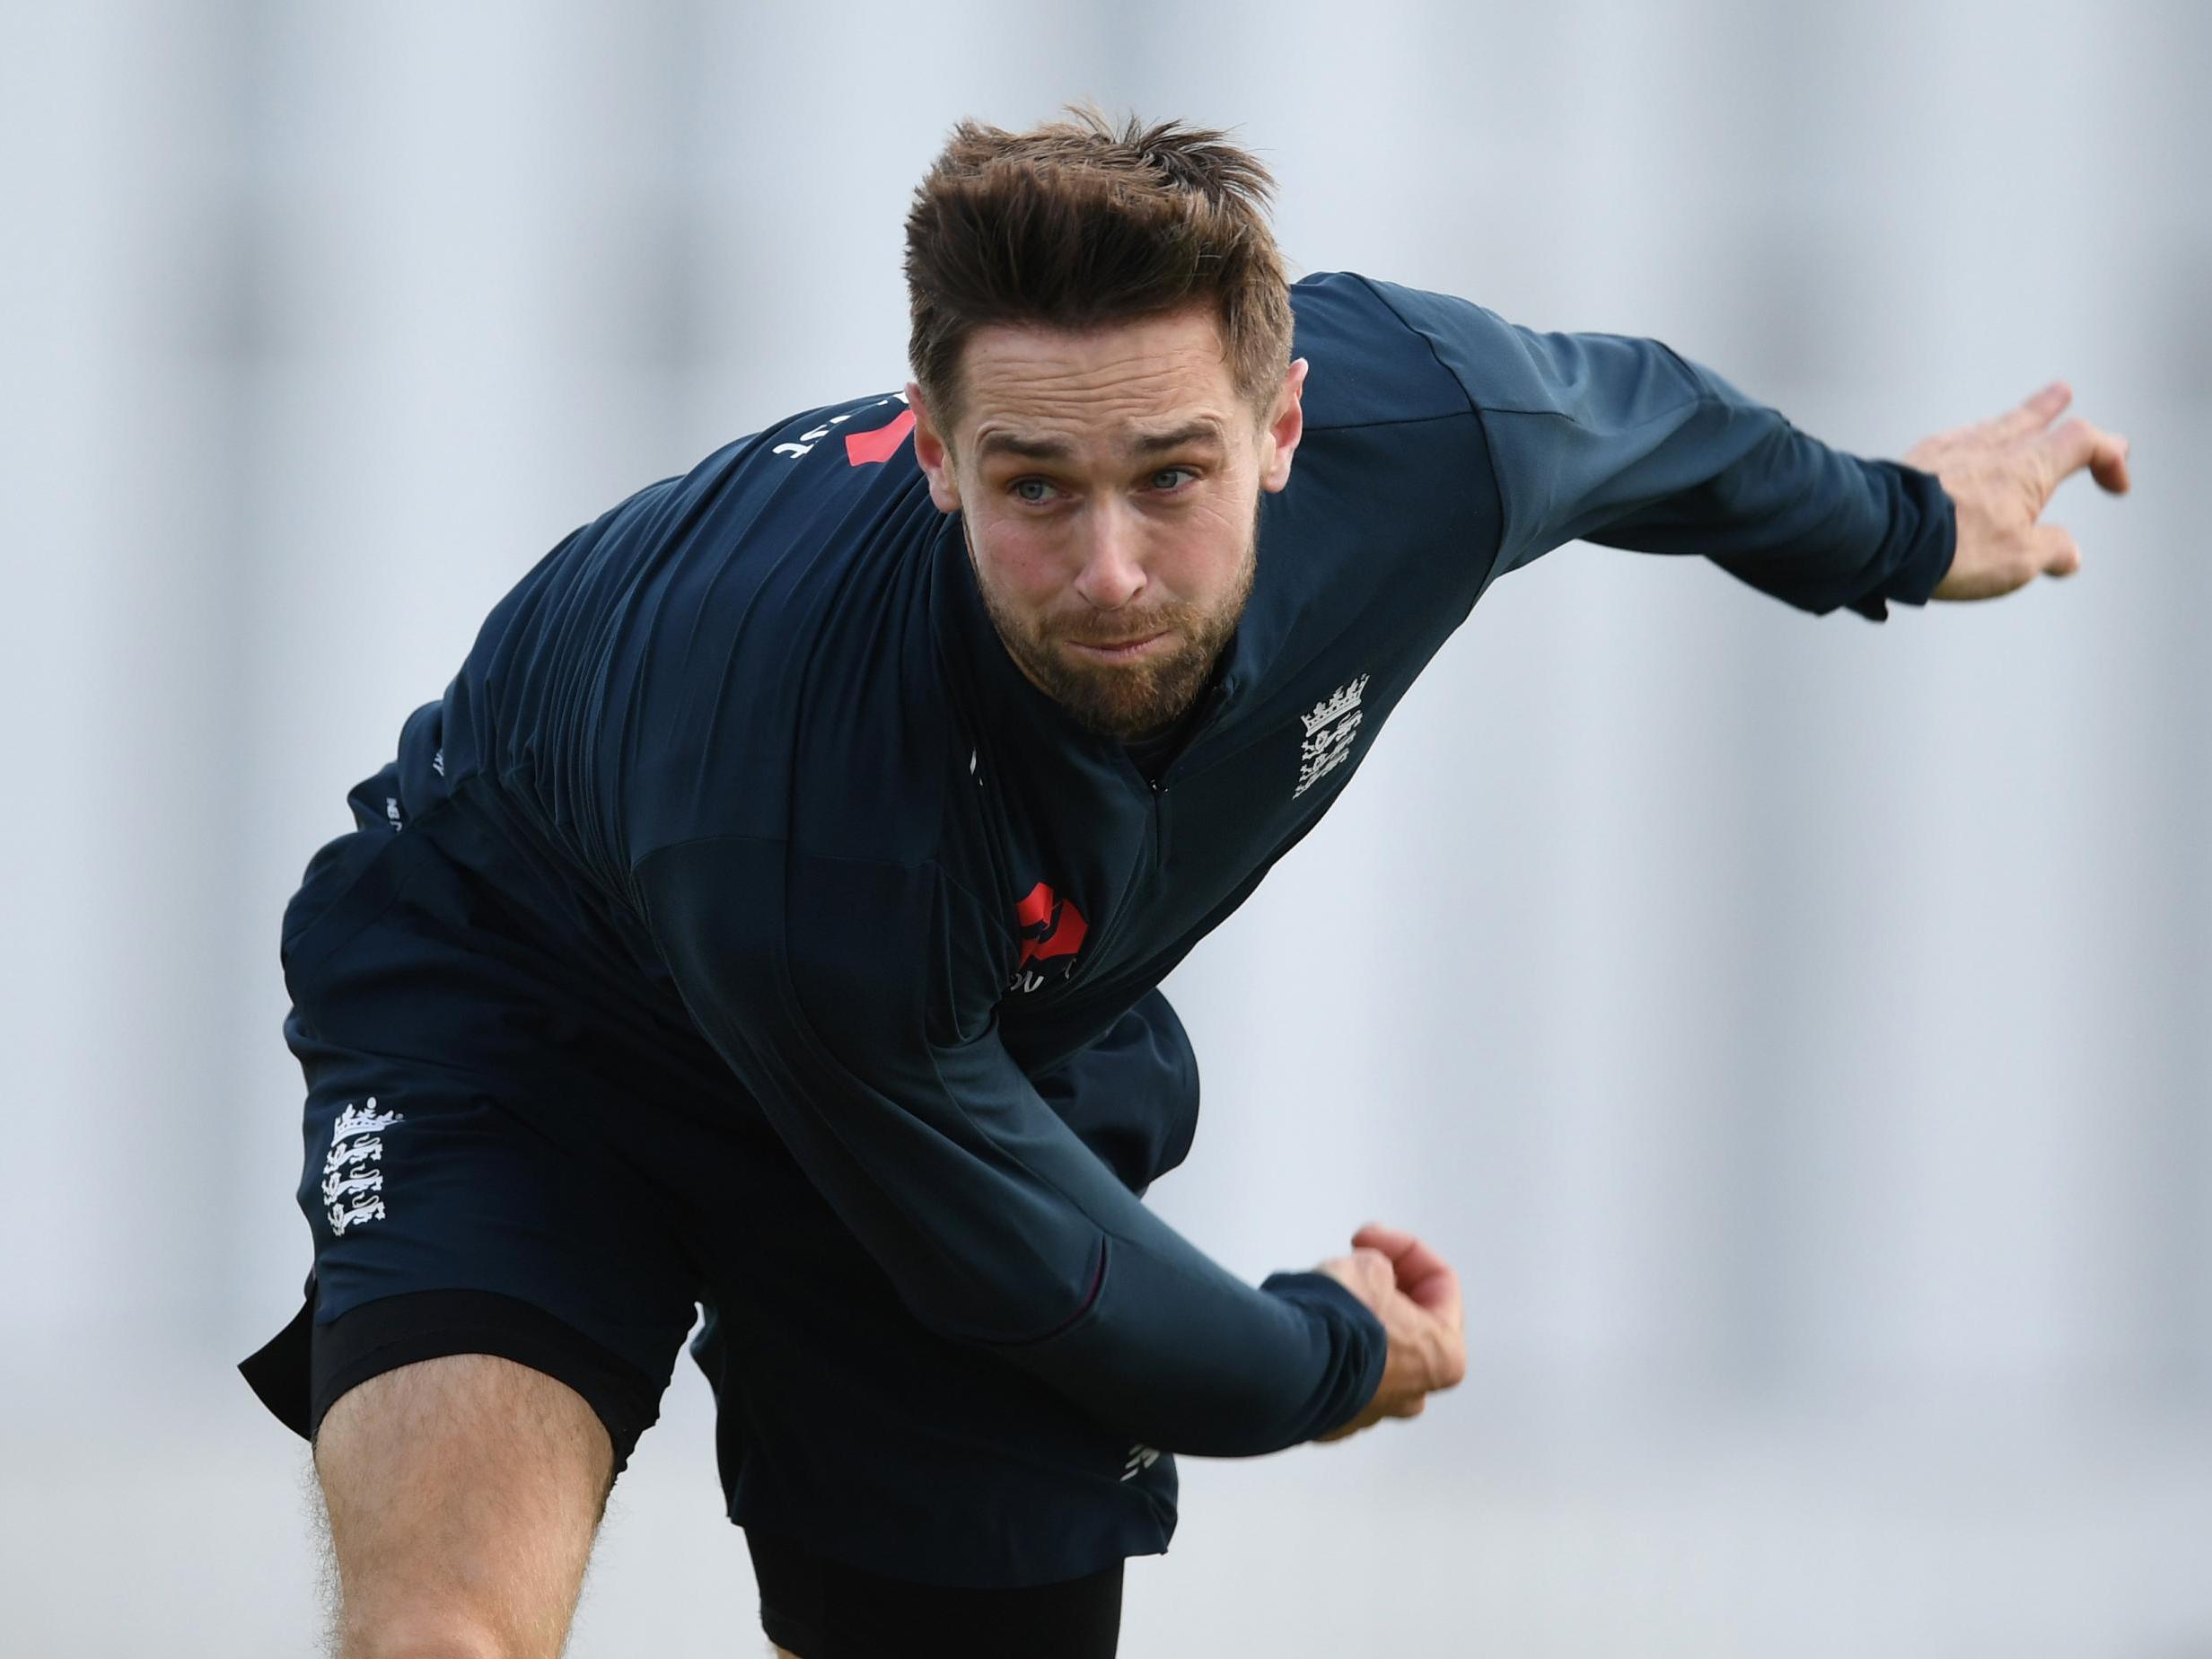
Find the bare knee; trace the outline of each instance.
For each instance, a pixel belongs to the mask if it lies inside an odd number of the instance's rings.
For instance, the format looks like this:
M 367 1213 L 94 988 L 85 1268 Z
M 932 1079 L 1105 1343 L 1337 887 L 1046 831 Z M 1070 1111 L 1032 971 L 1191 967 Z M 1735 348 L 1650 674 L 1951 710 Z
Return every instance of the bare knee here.
M 485 1355 L 453 1355 L 407 1365 L 369 1379 L 332 1404 L 314 1446 L 338 1566 L 342 1659 L 556 1659 L 566 1637 L 610 1481 L 612 1445 L 588 1403 L 555 1379 L 511 1361 Z

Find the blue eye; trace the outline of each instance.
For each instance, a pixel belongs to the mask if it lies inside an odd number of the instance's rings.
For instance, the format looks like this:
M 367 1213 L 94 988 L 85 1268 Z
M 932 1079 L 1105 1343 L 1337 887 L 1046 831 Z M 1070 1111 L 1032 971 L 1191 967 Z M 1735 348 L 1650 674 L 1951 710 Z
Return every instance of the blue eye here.
M 1035 478 L 1024 478 L 1014 482 L 1010 488 L 1018 499 L 1032 505 L 1040 504 L 1048 497 L 1044 493 L 1051 487 L 1045 480 Z M 1040 493 L 1032 495 L 1026 493 L 1032 486 Z
M 1160 470 L 1153 475 L 1153 481 L 1155 487 L 1160 486 L 1160 480 L 1180 475 L 1188 475 L 1195 479 L 1197 475 L 1194 470 L 1188 467 L 1177 466 Z M 1164 487 L 1171 494 L 1176 487 L 1171 485 Z

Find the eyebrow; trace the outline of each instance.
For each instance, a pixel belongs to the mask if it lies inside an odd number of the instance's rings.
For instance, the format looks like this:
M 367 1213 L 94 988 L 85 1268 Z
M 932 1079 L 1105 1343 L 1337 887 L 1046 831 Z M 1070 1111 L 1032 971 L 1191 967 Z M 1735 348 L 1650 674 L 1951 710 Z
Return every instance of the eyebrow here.
M 1218 447 L 1223 443 L 1220 424 L 1210 417 L 1194 420 L 1174 428 L 1135 434 L 1125 446 L 1127 452 L 1140 457 L 1176 450 L 1201 443 L 1210 443 Z M 1065 461 L 1073 454 L 1073 446 L 1063 439 L 1023 437 L 1000 429 L 986 434 L 978 449 L 979 460 L 1001 452 L 1032 460 Z

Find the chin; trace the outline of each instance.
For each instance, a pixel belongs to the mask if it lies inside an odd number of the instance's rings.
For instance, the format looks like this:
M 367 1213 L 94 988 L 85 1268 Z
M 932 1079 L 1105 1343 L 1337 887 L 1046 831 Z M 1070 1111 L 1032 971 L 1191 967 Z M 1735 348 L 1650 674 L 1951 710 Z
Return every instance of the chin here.
M 1198 696 L 1212 660 L 1204 651 L 1184 641 L 1180 651 L 1163 660 L 1125 664 L 1079 660 L 1082 654 L 1067 646 L 1038 662 L 1046 672 L 1033 676 L 1049 687 L 1050 695 L 1083 725 L 1098 735 L 1125 743 L 1158 732 L 1186 714 Z
M 1084 714 L 1088 724 L 1124 742 L 1159 733 L 1187 712 L 1193 699 L 1187 698 L 1168 704 L 1156 698 L 1104 706 L 1094 700 Z

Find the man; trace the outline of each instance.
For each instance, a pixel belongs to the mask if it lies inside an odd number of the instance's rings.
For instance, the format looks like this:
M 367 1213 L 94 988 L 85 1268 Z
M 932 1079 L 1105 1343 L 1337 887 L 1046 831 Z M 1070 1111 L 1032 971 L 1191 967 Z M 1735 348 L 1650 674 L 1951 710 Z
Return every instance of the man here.
M 1569 540 L 1704 557 L 1810 612 L 1994 596 L 2079 566 L 2072 539 L 2038 515 L 2072 471 L 2126 490 L 2125 440 L 2058 415 L 2064 387 L 1885 462 L 1836 452 L 1655 340 L 1523 329 L 1467 301 L 1339 273 L 1287 285 L 1264 217 L 1268 176 L 1216 132 L 1110 126 L 1087 111 L 1024 135 L 963 123 L 919 189 L 907 226 L 914 379 L 900 392 L 813 409 L 638 493 L 564 540 L 494 610 L 446 694 L 407 719 L 395 759 L 352 792 L 357 830 L 318 851 L 284 917 L 289 1041 L 308 1079 L 303 1202 L 316 1248 L 299 1317 L 242 1368 L 274 1412 L 313 1442 L 340 1574 L 344 1654 L 557 1654 L 609 1486 L 651 1421 L 685 1335 L 716 1392 L 721 1477 L 755 1560 L 768 1637 L 803 1659 L 928 1652 L 1079 1655 L 1114 1652 L 1125 1557 L 1165 1550 L 1175 1523 L 1174 1453 L 1251 1456 L 1411 1416 L 1465 1371 L 1453 1272 L 1409 1233 L 1371 1224 L 1319 1268 L 1244 1285 L 1154 1216 L 1141 1197 L 1189 1152 L 1198 1110 L 1196 1059 L 1157 984 L 1321 819 L 1409 685 L 1494 579 Z

